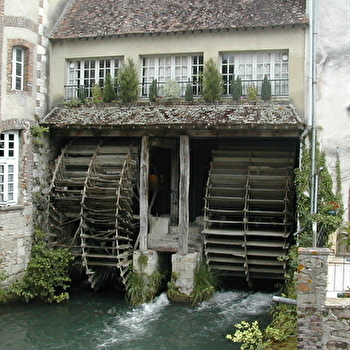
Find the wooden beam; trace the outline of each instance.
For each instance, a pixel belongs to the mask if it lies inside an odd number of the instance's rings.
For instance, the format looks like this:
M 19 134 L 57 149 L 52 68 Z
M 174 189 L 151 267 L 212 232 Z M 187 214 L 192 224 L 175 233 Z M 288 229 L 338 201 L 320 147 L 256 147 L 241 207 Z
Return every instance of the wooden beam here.
M 140 225 L 139 238 L 140 250 L 147 250 L 147 241 L 149 220 L 148 215 L 148 206 L 149 184 L 149 162 L 150 158 L 149 149 L 149 136 L 142 136 L 141 147 L 140 172 Z
M 180 167 L 179 190 L 179 252 L 181 254 L 188 254 L 188 246 L 189 224 L 189 196 L 190 174 L 190 157 L 189 140 L 189 136 L 185 135 L 180 135 Z

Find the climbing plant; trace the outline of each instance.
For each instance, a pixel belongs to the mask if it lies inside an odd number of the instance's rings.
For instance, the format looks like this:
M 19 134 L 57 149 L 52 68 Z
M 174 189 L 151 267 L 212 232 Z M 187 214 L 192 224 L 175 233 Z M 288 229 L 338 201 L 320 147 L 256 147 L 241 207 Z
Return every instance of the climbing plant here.
M 325 153 L 320 151 L 318 142 L 316 142 L 315 159 L 315 168 L 317 171 L 318 179 L 317 214 L 311 214 L 311 202 L 310 198 L 311 190 L 311 150 L 310 141 L 307 137 L 303 142 L 301 164 L 299 168 L 295 171 L 296 177 L 295 182 L 297 194 L 297 204 L 298 220 L 303 231 L 298 242 L 301 246 L 312 246 L 312 240 L 313 230 L 312 226 L 313 222 L 317 222 L 317 232 L 323 236 L 323 242 L 320 243 L 323 246 L 328 244 L 329 235 L 339 228 L 342 222 L 343 206 L 340 192 L 342 190 L 333 191 L 333 181 L 326 165 Z M 340 169 L 340 165 L 336 167 Z
M 27 302 L 35 298 L 38 298 L 46 302 L 61 302 L 69 298 L 67 290 L 70 286 L 69 267 L 73 259 L 71 254 L 68 249 L 62 248 L 54 248 L 49 246 L 45 243 L 43 234 L 36 230 L 34 237 L 34 243 L 32 247 L 30 258 L 24 277 L 20 280 L 14 283 L 11 287 L 11 292 Z

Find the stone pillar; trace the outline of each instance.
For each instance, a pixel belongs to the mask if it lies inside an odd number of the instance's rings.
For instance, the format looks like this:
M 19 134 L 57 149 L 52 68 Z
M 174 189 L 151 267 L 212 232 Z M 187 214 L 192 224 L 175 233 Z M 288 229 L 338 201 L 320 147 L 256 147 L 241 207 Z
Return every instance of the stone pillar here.
M 140 272 L 148 276 L 152 275 L 152 273 L 159 270 L 159 263 L 158 254 L 156 251 L 150 250 L 136 250 L 133 254 L 133 264 L 135 271 Z M 145 258 L 141 257 L 141 255 L 147 257 Z M 143 265 L 143 261 L 145 262 Z
M 323 312 L 326 299 L 328 264 L 328 257 L 330 250 L 326 248 L 299 248 L 299 257 L 298 278 L 297 291 L 298 295 L 297 300 L 298 326 L 298 349 L 313 350 L 324 350 L 323 341 Z
M 181 299 L 181 294 L 184 298 L 183 302 L 184 301 L 189 301 L 185 298 L 190 296 L 194 289 L 194 274 L 196 267 L 200 260 L 200 253 L 196 252 L 185 254 L 177 253 L 172 255 L 172 268 L 173 276 L 177 276 L 174 280 L 175 285 L 178 290 L 180 299 Z

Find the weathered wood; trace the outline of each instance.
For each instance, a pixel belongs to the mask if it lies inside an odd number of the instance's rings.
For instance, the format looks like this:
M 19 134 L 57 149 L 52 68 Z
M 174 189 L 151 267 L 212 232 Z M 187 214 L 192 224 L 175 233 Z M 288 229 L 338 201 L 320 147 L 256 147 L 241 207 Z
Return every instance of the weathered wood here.
M 149 161 L 150 157 L 149 150 L 150 149 L 148 136 L 142 136 L 141 147 L 140 172 L 140 188 L 139 192 L 140 198 L 140 223 L 139 240 L 140 250 L 147 250 L 148 220 L 149 222 L 148 213 L 148 207 L 149 185 Z
M 188 254 L 188 246 L 189 224 L 189 197 L 190 175 L 190 155 L 189 140 L 189 136 L 183 134 L 180 138 L 180 168 L 179 191 L 179 254 Z

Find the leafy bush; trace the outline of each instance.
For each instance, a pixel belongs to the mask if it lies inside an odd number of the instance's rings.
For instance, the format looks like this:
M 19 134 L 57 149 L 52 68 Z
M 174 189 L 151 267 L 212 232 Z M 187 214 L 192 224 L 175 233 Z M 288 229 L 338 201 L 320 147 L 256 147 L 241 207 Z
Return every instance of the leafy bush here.
M 257 89 L 254 84 L 248 88 L 248 100 L 256 100 L 257 98 Z
M 163 87 L 162 91 L 163 93 L 164 98 L 168 100 L 176 100 L 180 98 L 181 93 L 179 83 L 174 80 L 168 80 Z
M 92 93 L 92 102 L 95 103 L 102 103 L 103 101 L 103 95 L 102 90 L 99 84 L 97 83 L 96 83 L 93 88 Z
M 41 240 L 33 245 L 29 262 L 23 279 L 16 282 L 11 286 L 11 292 L 27 302 L 35 298 L 39 298 L 46 302 L 61 302 L 69 298 L 68 292 L 66 292 L 70 285 L 69 270 L 70 263 L 73 259 L 68 249 L 60 248 L 55 249 L 48 246 Z
M 123 102 L 132 102 L 137 101 L 139 94 L 139 88 L 138 90 L 139 83 L 135 64 L 131 58 L 128 58 L 126 63 L 120 70 L 118 76 L 118 81 L 119 91 L 120 97 Z
M 203 99 L 208 102 L 213 102 L 221 99 L 223 91 L 223 80 L 221 74 L 217 68 L 213 59 L 209 59 L 205 64 L 203 74 L 203 82 L 202 80 L 203 88 L 202 92 L 203 96 Z

